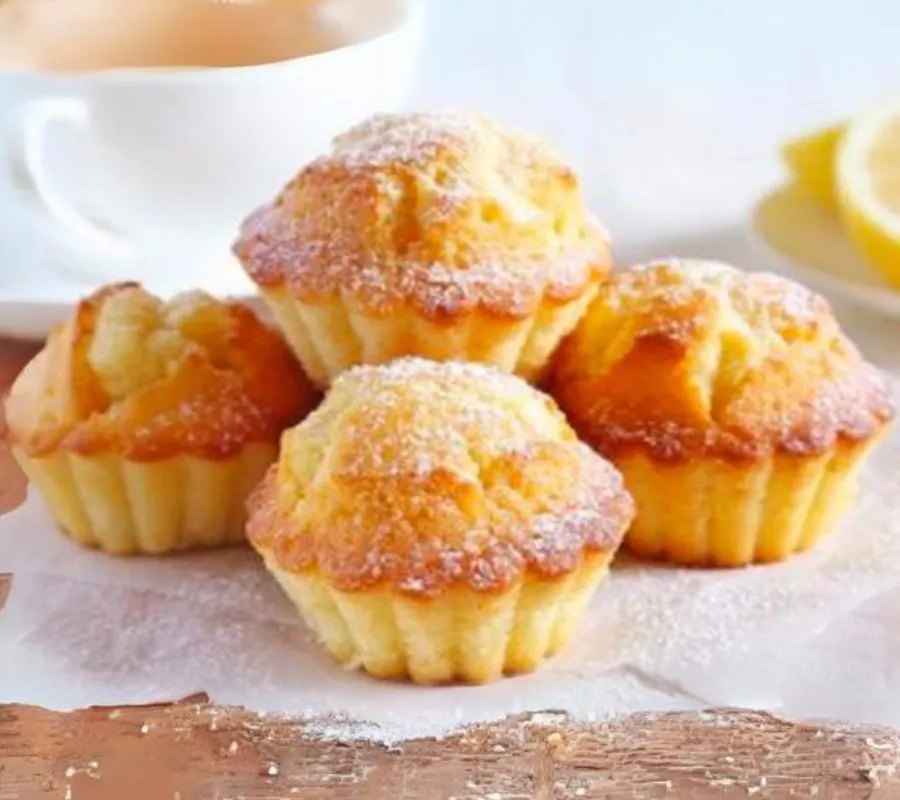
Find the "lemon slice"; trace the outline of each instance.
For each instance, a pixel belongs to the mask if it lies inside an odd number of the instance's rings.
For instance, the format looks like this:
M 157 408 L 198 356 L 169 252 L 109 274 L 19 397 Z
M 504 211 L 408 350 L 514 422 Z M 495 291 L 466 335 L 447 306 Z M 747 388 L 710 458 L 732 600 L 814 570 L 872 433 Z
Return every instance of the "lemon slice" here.
M 838 148 L 836 173 L 839 205 L 847 232 L 863 254 L 884 276 L 893 287 L 900 288 L 900 103 L 894 102 L 860 118 L 849 127 Z
M 834 125 L 786 143 L 782 149 L 782 156 L 791 174 L 794 184 L 819 204 L 831 211 L 838 212 L 839 206 L 836 185 L 836 157 L 839 144 L 845 131 L 845 125 Z

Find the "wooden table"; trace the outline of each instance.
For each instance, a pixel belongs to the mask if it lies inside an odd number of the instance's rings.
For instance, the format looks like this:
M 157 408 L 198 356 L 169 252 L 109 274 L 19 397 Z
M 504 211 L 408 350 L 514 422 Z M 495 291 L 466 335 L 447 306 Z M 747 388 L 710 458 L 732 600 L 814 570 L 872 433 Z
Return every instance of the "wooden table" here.
M 268 800 L 297 797 L 310 798 L 506 800 L 594 797 L 619 798 L 770 798 L 793 797 L 850 798 L 900 798 L 900 731 L 794 723 L 765 713 L 718 709 L 702 714 L 639 714 L 607 723 L 574 724 L 552 711 L 479 727 L 443 740 L 415 740 L 393 749 L 365 742 L 347 743 L 323 740 L 308 722 L 261 716 L 238 709 L 213 707 L 201 696 L 178 703 L 146 707 L 94 708 L 67 714 L 18 705 L 0 706 L 0 800 L 47 798 L 63 800 Z M 13 507 L 22 499 L 23 482 L 0 438 L 0 513 Z M 35 347 L 0 341 L 0 387 L 7 385 Z M 0 578 L 0 606 L 10 581 Z

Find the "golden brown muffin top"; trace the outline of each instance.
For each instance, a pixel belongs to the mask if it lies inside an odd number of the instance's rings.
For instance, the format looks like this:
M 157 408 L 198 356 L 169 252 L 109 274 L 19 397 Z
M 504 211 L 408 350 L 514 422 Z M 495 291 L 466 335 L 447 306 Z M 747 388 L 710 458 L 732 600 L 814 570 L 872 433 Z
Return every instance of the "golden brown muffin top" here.
M 250 500 L 249 536 L 259 549 L 272 555 L 282 568 L 296 572 L 316 568 L 341 590 L 351 591 L 384 585 L 407 594 L 434 596 L 457 584 L 484 592 L 501 591 L 528 573 L 550 578 L 566 574 L 578 566 L 585 552 L 615 549 L 633 516 L 632 502 L 616 469 L 579 442 L 552 400 L 517 378 L 474 364 L 404 359 L 382 367 L 357 367 L 341 375 L 318 410 L 282 437 L 282 456 Z
M 341 295 L 366 312 L 379 316 L 408 305 L 430 319 L 452 319 L 478 308 L 504 318 L 530 315 L 545 298 L 560 301 L 571 299 L 609 270 L 610 255 L 605 234 L 585 207 L 575 173 L 543 142 L 505 129 L 487 117 L 450 112 L 376 116 L 336 138 L 331 153 L 310 163 L 288 184 L 274 202 L 257 211 L 246 222 L 234 250 L 253 279 L 264 288 L 286 287 L 305 302 Z
M 315 394 L 281 338 L 258 319 L 250 309 L 236 302 L 223 302 L 196 291 L 163 302 L 132 282 L 105 287 L 79 303 L 70 321 L 54 330 L 43 350 L 26 367 L 13 386 L 5 407 L 12 440 L 32 455 L 41 456 L 59 447 L 82 454 L 115 452 L 141 462 L 185 454 L 217 459 L 235 454 L 247 443 L 259 441 L 276 443 L 282 429 L 300 420 L 314 405 Z
M 733 458 L 754 458 L 777 450 L 800 454 L 824 453 L 840 437 L 858 441 L 869 437 L 894 415 L 886 384 L 842 332 L 825 299 L 792 281 L 764 273 L 746 273 L 715 261 L 660 261 L 617 273 L 600 292 L 585 317 L 558 353 L 550 382 L 551 390 L 581 435 L 609 458 L 638 447 L 660 459 L 681 459 L 704 453 Z

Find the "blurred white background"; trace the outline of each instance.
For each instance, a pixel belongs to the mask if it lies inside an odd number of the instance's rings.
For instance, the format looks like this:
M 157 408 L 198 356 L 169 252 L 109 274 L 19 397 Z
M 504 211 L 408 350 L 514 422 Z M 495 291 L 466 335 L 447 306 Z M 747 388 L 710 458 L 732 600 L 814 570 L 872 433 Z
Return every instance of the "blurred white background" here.
M 718 244 L 716 232 L 744 221 L 758 195 L 781 179 L 777 148 L 784 138 L 850 115 L 900 89 L 900 5 L 894 0 L 762 0 L 753 3 L 728 0 L 628 0 L 424 0 L 429 10 L 429 29 L 415 99 L 419 105 L 448 104 L 482 108 L 554 139 L 578 165 L 590 197 L 626 253 L 653 252 L 659 243 L 709 236 Z

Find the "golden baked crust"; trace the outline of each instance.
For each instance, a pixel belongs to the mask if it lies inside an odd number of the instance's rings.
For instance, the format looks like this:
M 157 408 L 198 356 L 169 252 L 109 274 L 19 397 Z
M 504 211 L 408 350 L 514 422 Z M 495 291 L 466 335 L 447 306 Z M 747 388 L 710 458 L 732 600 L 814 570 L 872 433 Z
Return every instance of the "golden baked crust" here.
M 557 353 L 548 387 L 581 435 L 607 457 L 617 458 L 631 451 L 643 451 L 660 460 L 679 460 L 706 453 L 730 459 L 758 458 L 776 451 L 794 454 L 816 454 L 828 451 L 838 438 L 861 441 L 875 434 L 895 413 L 884 381 L 843 334 L 825 299 L 796 284 L 769 274 L 744 272 L 716 262 L 669 260 L 617 273 L 602 290 L 581 322 Z
M 273 556 L 281 568 L 297 573 L 315 569 L 340 591 L 357 591 L 383 585 L 409 595 L 434 596 L 460 585 L 481 592 L 500 592 L 528 574 L 544 578 L 560 577 L 579 567 L 587 552 L 615 550 L 633 516 L 632 502 L 617 471 L 578 440 L 552 401 L 517 378 L 474 364 L 404 359 L 385 367 L 359 367 L 341 375 L 323 404 L 300 425 L 283 435 L 281 457 L 251 498 L 248 535 L 258 549 Z
M 385 316 L 400 307 L 411 308 L 430 320 L 453 320 L 477 309 L 504 318 L 522 318 L 534 312 L 544 300 L 561 303 L 575 298 L 609 271 L 610 255 L 605 233 L 584 205 L 575 174 L 545 143 L 505 130 L 489 118 L 447 112 L 376 116 L 336 138 L 331 153 L 307 165 L 272 203 L 257 211 L 246 221 L 234 250 L 252 278 L 265 290 L 283 286 L 304 302 L 321 302 L 339 295 L 372 316 Z
M 107 286 L 79 303 L 71 320 L 54 331 L 45 347 L 17 378 L 5 406 L 12 441 L 30 456 L 43 456 L 59 448 L 84 455 L 115 452 L 137 461 L 154 461 L 183 453 L 213 459 L 226 459 L 251 442 L 276 442 L 281 431 L 313 408 L 316 396 L 283 340 L 240 303 L 218 301 L 198 291 L 178 296 L 165 304 L 132 282 Z

